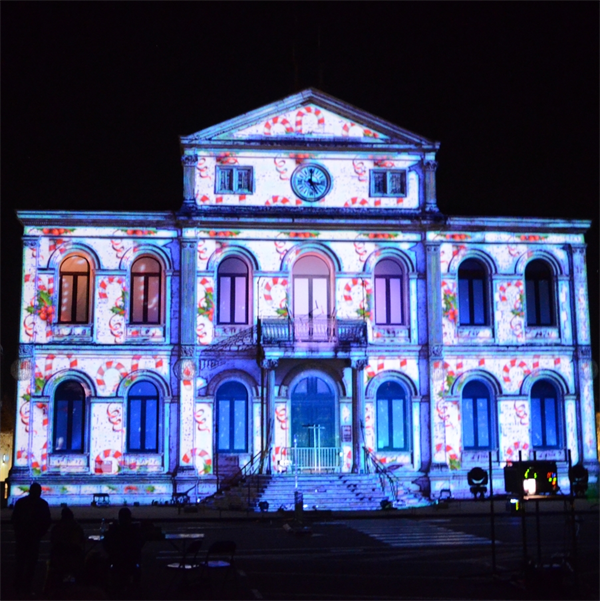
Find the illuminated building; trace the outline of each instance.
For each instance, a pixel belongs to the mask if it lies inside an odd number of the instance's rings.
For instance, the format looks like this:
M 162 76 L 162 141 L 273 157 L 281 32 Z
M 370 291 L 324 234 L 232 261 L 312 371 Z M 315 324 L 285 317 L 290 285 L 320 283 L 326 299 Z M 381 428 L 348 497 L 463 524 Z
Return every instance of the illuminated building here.
M 14 465 L 9 482 L 13 500 L 36 477 L 50 502 L 90 503 L 93 493 L 109 493 L 118 501 L 146 503 L 169 500 L 173 491 L 193 490 L 203 498 L 253 458 L 262 471 L 284 478 L 294 457 L 304 471 L 363 472 L 378 461 L 398 480 L 435 498 L 444 488 L 457 497 L 470 495 L 466 474 L 475 465 L 486 468 L 492 451 L 495 491 L 503 492 L 502 466 L 523 456 L 557 461 L 561 486 L 567 486 L 567 451 L 596 477 L 597 465 L 584 236 L 590 222 L 558 219 L 444 216 L 437 208 L 435 182 L 437 144 L 311 89 L 181 139 L 185 197 L 180 212 L 18 212 L 24 231 L 20 364 Z

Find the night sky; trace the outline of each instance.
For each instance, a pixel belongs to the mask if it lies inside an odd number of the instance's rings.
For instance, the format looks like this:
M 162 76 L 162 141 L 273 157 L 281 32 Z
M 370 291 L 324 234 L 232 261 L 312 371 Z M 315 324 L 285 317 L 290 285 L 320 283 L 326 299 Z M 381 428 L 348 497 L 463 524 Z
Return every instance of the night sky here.
M 2 399 L 12 400 L 15 385 L 8 368 L 17 357 L 21 266 L 21 228 L 14 215 L 15 209 L 58 210 L 179 210 L 182 200 L 182 176 L 178 138 L 275 101 L 307 87 L 314 87 L 420 135 L 439 141 L 437 192 L 440 211 L 452 215 L 534 216 L 593 219 L 587 241 L 594 357 L 598 362 L 598 267 L 599 159 L 598 142 L 599 90 L 598 2 L 415 3 L 405 2 L 259 3 L 149 2 L 119 3 L 39 3 L 11 2 L 2 4 Z

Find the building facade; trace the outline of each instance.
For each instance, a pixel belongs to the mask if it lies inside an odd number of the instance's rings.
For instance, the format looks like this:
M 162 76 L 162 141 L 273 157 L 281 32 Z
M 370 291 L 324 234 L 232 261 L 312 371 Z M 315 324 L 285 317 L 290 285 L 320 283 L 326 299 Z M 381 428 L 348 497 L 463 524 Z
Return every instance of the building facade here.
M 405 482 L 417 483 L 424 498 L 449 488 L 455 497 L 468 496 L 467 471 L 492 461 L 495 491 L 503 491 L 502 467 L 519 457 L 557 460 L 560 486 L 568 488 L 568 457 L 598 474 L 584 236 L 590 222 L 555 219 L 452 217 L 438 211 L 435 184 L 437 144 L 317 91 L 308 90 L 192 135 L 181 137 L 184 199 L 180 212 L 18 212 L 24 231 L 20 362 L 14 460 L 10 478 L 10 499 L 23 495 L 32 479 L 40 480 L 49 503 L 89 503 L 94 493 L 108 493 L 118 501 L 146 503 L 169 500 L 173 492 L 189 491 L 201 499 L 250 462 L 260 471 L 283 477 L 292 470 L 361 473 L 377 462 Z

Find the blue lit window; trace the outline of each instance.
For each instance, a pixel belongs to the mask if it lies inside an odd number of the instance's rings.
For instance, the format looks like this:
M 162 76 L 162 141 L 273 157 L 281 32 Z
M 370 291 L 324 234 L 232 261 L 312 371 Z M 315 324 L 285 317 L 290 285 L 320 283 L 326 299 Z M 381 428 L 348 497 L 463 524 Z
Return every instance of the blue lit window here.
M 398 325 L 403 323 L 402 288 L 402 269 L 394 260 L 385 259 L 378 262 L 375 268 L 375 322 L 379 325 Z
M 159 399 L 157 389 L 152 383 L 145 381 L 138 381 L 130 389 L 128 395 L 127 429 L 128 447 L 129 452 L 158 452 L 159 414 Z
M 218 321 L 219 324 L 248 324 L 248 267 L 242 260 L 235 258 L 228 258 L 221 262 L 218 269 L 218 296 L 219 300 Z
M 242 194 L 253 194 L 253 167 L 231 166 L 216 166 L 215 181 L 215 193 Z
M 527 326 L 550 326 L 554 324 L 553 281 L 551 268 L 545 261 L 537 259 L 528 263 L 525 272 L 527 320 Z
M 60 274 L 59 323 L 87 323 L 89 318 L 90 278 L 90 267 L 87 259 L 82 256 L 74 255 L 65 259 L 60 266 Z
M 75 381 L 65 381 L 57 386 L 54 397 L 53 451 L 65 453 L 82 453 L 84 449 L 85 400 L 85 392 L 81 384 Z
M 149 256 L 145 256 L 138 259 L 133 263 L 131 275 L 131 318 L 130 320 L 132 324 L 159 324 L 161 321 L 161 267 L 159 261 Z
M 217 403 L 218 447 L 218 451 L 223 452 L 239 453 L 247 451 L 247 422 L 248 396 L 246 388 L 240 382 L 227 382 L 218 389 L 216 397 Z
M 370 172 L 370 197 L 401 197 L 406 196 L 406 171 L 400 170 L 378 169 L 372 169 Z
M 389 381 L 384 383 L 378 388 L 376 398 L 377 442 L 377 450 L 382 451 L 392 450 L 397 451 L 406 451 L 409 447 L 407 421 L 407 402 L 406 393 L 402 385 L 396 382 Z
M 460 325 L 487 325 L 487 298 L 486 289 L 487 283 L 486 270 L 482 264 L 478 261 L 473 259 L 467 259 L 461 263 L 458 272 L 459 294 L 459 321 Z
M 465 386 L 462 393 L 462 411 L 463 445 L 465 449 L 489 449 L 493 447 L 492 430 L 492 413 L 490 403 L 490 392 L 487 386 L 481 381 L 470 381 Z
M 559 415 L 559 396 L 555 387 L 550 381 L 542 380 L 535 383 L 531 391 L 531 428 L 532 444 L 533 448 L 557 448 L 560 446 Z

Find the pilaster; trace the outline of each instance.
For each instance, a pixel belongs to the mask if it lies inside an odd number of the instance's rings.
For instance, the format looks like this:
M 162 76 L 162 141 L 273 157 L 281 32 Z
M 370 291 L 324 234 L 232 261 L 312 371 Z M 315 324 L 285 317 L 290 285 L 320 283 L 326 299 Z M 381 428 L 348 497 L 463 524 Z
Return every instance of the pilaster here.
M 368 364 L 367 359 L 358 359 L 352 361 L 352 444 L 353 446 L 352 473 L 360 473 L 364 472 L 364 455 L 362 447 L 364 443 L 364 436 L 363 432 L 364 424 L 365 400 L 364 383 L 364 370 Z

